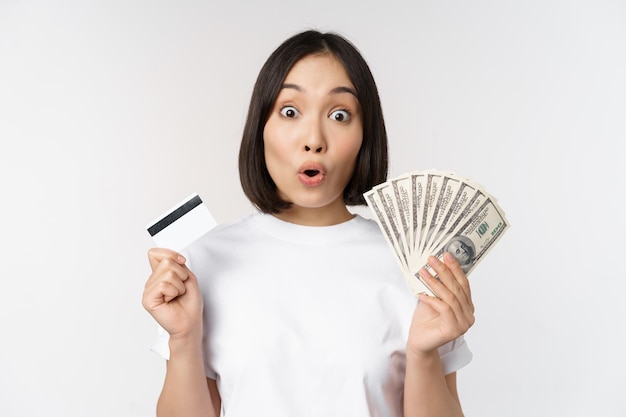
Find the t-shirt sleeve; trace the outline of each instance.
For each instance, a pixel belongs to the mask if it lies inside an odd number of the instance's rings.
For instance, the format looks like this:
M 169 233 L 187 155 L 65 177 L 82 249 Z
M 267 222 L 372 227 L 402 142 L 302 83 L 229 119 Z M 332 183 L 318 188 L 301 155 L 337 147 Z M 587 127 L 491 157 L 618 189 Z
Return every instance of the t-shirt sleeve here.
M 169 334 L 162 327 L 157 325 L 158 326 L 156 335 L 151 346 L 150 345 L 150 350 L 156 353 L 164 359 L 169 361 Z
M 210 367 L 208 359 L 206 356 L 206 354 L 205 352 L 204 361 L 205 373 L 206 377 L 210 379 L 217 380 L 217 375 L 215 371 Z
M 440 347 L 439 352 L 443 366 L 444 376 L 457 371 L 471 362 L 473 356 L 465 340 L 463 334 L 460 337 Z

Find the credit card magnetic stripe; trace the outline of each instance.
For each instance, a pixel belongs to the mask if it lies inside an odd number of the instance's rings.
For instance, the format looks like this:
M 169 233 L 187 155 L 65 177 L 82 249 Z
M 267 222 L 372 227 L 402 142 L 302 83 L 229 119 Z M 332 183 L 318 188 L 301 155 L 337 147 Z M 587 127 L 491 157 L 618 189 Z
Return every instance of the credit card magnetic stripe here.
M 154 236 L 161 231 L 188 213 L 196 207 L 203 203 L 201 199 L 197 194 L 195 196 L 180 206 L 163 218 L 147 229 L 150 235 L 150 236 Z

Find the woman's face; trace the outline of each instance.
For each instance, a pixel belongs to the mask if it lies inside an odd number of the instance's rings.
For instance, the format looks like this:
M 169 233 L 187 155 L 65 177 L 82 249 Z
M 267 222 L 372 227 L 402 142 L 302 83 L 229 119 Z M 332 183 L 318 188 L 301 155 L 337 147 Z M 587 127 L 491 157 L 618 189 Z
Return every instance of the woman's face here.
M 341 63 L 331 54 L 307 56 L 296 63 L 288 74 L 264 128 L 265 159 L 268 171 L 276 185 L 281 198 L 293 204 L 292 213 L 310 209 L 331 218 L 347 211 L 343 202 L 343 192 L 354 171 L 357 156 L 361 146 L 363 134 L 361 110 L 353 85 Z

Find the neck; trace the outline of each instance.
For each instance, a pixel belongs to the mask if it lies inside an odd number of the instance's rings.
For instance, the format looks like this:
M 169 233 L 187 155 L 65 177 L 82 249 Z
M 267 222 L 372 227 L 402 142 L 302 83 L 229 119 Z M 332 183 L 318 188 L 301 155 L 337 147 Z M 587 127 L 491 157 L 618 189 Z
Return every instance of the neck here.
M 349 220 L 356 216 L 350 212 L 344 204 L 340 206 L 332 208 L 328 207 L 316 208 L 300 207 L 295 205 L 288 209 L 282 211 L 274 216 L 284 221 L 305 226 L 329 226 L 339 224 Z

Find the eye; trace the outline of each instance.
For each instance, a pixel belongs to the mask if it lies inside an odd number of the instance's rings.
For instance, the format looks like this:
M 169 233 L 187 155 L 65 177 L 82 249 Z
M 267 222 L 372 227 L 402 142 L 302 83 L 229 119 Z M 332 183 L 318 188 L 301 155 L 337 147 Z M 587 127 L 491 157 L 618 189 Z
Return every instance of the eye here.
M 349 121 L 351 117 L 349 111 L 345 110 L 336 110 L 331 113 L 329 117 L 333 120 L 341 122 Z
M 300 115 L 299 111 L 294 107 L 292 106 L 285 106 L 280 110 L 280 114 L 285 117 L 290 118 L 294 118 Z

